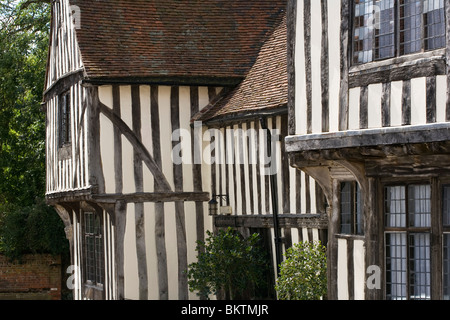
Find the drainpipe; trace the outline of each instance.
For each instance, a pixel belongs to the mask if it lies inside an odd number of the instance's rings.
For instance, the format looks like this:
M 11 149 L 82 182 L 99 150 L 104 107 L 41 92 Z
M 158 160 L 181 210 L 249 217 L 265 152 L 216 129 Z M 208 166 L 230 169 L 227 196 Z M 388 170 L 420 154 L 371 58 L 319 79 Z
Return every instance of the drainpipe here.
M 275 249 L 277 273 L 278 278 L 280 275 L 280 265 L 282 261 L 282 242 L 281 233 L 279 228 L 278 217 L 278 205 L 277 182 L 277 174 L 275 173 L 270 175 L 271 196 L 272 202 L 272 208 L 273 216 Z M 272 138 L 271 131 L 267 127 L 266 117 L 260 117 L 260 123 L 262 128 L 267 134 L 267 150 L 269 158 L 272 156 Z M 270 162 L 273 166 L 274 160 Z

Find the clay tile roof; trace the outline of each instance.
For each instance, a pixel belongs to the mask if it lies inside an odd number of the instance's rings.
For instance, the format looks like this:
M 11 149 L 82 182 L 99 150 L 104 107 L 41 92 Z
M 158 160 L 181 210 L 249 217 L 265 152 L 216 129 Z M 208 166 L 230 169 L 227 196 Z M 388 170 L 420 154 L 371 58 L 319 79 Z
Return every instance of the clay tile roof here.
M 280 15 L 285 11 L 286 0 L 127 0 L 70 0 L 71 5 L 80 7 L 81 28 L 76 31 L 83 61 L 88 78 L 96 79 L 143 78 L 154 77 L 185 77 L 242 78 L 253 64 L 264 40 L 279 20 Z
M 218 98 L 192 118 L 191 121 L 206 121 L 230 119 L 234 117 L 264 110 L 279 110 L 287 105 L 288 95 L 287 52 L 287 40 L 286 17 L 284 14 L 273 32 L 267 39 L 260 51 L 255 63 L 248 73 L 245 79 L 234 89 Z

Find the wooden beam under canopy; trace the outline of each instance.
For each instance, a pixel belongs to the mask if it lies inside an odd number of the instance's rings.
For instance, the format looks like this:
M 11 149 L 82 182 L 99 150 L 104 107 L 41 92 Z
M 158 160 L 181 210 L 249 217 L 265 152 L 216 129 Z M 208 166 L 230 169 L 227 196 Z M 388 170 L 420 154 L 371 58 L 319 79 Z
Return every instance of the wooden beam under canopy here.
M 207 192 L 155 192 L 151 193 L 145 192 L 137 192 L 139 193 L 121 194 L 111 194 L 93 195 L 92 198 L 95 201 L 101 203 L 112 203 L 118 200 L 129 202 L 139 203 L 144 202 L 171 202 L 184 201 L 201 202 L 205 202 L 210 200 L 210 194 Z
M 124 194 L 90 194 L 86 192 L 66 192 L 63 194 L 50 194 L 46 196 L 47 203 L 52 204 L 64 202 L 85 201 L 90 201 L 102 204 L 115 203 L 119 201 L 127 203 L 162 202 L 174 202 L 178 201 L 191 202 L 205 202 L 210 200 L 210 194 L 207 192 L 151 192 L 153 193 L 143 192 Z

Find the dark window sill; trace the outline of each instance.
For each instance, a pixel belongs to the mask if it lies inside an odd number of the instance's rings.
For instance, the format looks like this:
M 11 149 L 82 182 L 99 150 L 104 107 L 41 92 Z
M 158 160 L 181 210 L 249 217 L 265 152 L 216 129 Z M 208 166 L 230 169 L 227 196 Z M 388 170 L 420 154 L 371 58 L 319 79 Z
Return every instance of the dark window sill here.
M 349 68 L 349 88 L 364 86 L 375 83 L 381 83 L 393 81 L 408 80 L 413 78 L 440 75 L 446 75 L 446 49 L 442 48 L 436 50 L 411 54 L 394 58 L 357 65 L 353 66 Z

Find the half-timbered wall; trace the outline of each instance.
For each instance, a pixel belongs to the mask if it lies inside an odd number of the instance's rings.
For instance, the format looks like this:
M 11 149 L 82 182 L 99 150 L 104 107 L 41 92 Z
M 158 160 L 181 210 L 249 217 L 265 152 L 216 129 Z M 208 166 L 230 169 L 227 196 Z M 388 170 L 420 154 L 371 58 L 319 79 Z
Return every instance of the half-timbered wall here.
M 85 189 L 89 187 L 88 165 L 87 120 L 86 114 L 88 111 L 86 97 L 86 90 L 81 85 L 81 83 L 76 83 L 67 90 L 71 116 L 70 115 L 71 144 L 61 147 L 59 139 L 60 121 L 60 110 L 59 106 L 61 95 L 56 95 L 46 103 L 47 111 L 47 144 L 46 148 L 47 168 L 47 195 L 65 191 L 75 191 Z
M 127 130 L 132 131 L 139 141 L 143 149 L 147 150 L 160 168 L 172 191 L 180 192 L 209 191 L 211 187 L 210 171 L 207 166 L 189 161 L 177 162 L 172 151 L 181 141 L 172 138 L 174 131 L 189 135 L 181 139 L 194 139 L 194 131 L 190 126 L 190 118 L 213 99 L 222 88 L 178 86 L 151 86 L 141 85 L 123 86 L 102 86 L 98 88 L 101 113 L 99 114 L 100 138 L 101 175 L 104 180 L 104 193 L 109 200 L 120 199 L 120 194 L 133 194 L 158 192 L 162 190 L 158 181 L 140 157 L 135 141 L 131 141 L 122 133 Z M 136 200 L 125 203 L 122 214 L 125 218 L 125 232 L 123 248 L 124 299 L 180 299 L 195 298 L 195 294 L 189 293 L 185 272 L 189 263 L 194 262 L 196 255 L 196 240 L 204 240 L 205 230 L 212 230 L 212 221 L 208 216 L 207 204 L 203 202 L 180 202 L 154 203 Z M 187 147 L 182 149 L 182 153 L 190 153 L 201 152 L 208 143 L 200 137 L 201 146 L 184 140 L 182 145 L 187 142 Z M 111 120 L 111 112 L 120 118 L 120 124 Z M 200 128 L 200 136 L 204 129 Z
M 338 14 L 341 10 L 340 1 L 328 0 L 314 1 L 307 0 L 296 2 L 293 16 L 290 17 L 290 29 L 295 28 L 295 33 L 289 33 L 295 38 L 290 41 L 296 45 L 290 51 L 296 53 L 288 64 L 292 74 L 295 66 L 295 77 L 291 81 L 291 85 L 295 85 L 295 114 L 290 114 L 290 134 L 302 134 L 335 131 L 339 130 L 339 101 L 341 69 L 340 62 L 341 43 L 340 38 L 340 15 Z
M 47 197 L 70 222 L 66 223 L 68 236 L 71 240 L 73 266 L 82 273 L 74 273 L 74 293 L 76 299 L 95 298 L 101 291 L 102 299 L 196 299 L 195 293 L 189 292 L 185 272 L 189 263 L 194 262 L 196 257 L 196 242 L 205 238 L 206 231 L 215 229 L 205 200 L 175 198 L 158 202 L 156 194 L 167 193 L 169 197 L 185 192 L 204 192 L 227 195 L 234 215 L 268 215 L 273 213 L 269 177 L 259 155 L 266 150 L 266 141 L 258 120 L 226 125 L 218 129 L 192 125 L 189 120 L 221 92 L 221 87 L 149 85 L 97 85 L 89 80 L 83 81 L 83 66 L 76 39 L 76 27 L 82 27 L 82 14 L 66 0 L 53 1 L 52 30 L 44 98 L 47 114 Z M 319 213 L 323 211 L 322 195 L 314 180 L 303 172 L 289 167 L 284 151 L 284 138 L 287 134 L 288 121 L 286 116 L 267 117 L 267 125 L 273 134 L 281 134 L 276 143 L 275 154 L 268 164 L 277 174 L 278 213 L 282 215 Z M 83 214 L 86 207 L 100 215 L 103 223 L 104 277 L 103 290 L 91 290 L 83 283 L 85 268 L 85 240 Z M 287 245 L 303 240 L 319 240 L 321 236 L 317 228 L 285 228 L 281 231 Z M 61 118 L 61 99 L 67 93 L 70 108 L 70 143 L 60 145 Z M 181 140 L 174 136 L 175 131 L 182 134 Z M 224 160 L 230 156 L 234 157 L 230 163 Z M 177 163 L 176 156 L 181 156 L 182 161 Z M 224 161 L 212 161 L 218 156 Z M 215 143 L 215 149 L 209 149 Z
M 125 85 L 118 86 L 99 86 L 98 95 L 100 104 L 99 123 L 101 169 L 100 180 L 104 180 L 104 195 L 99 201 L 120 201 L 122 195 L 136 195 L 161 191 L 161 187 L 150 170 L 140 158 L 136 143 L 123 134 L 125 126 L 132 131 L 160 168 L 171 189 L 176 192 L 204 192 L 227 195 L 234 215 L 265 215 L 273 213 L 269 173 L 277 173 L 278 214 L 291 214 L 320 213 L 316 208 L 316 203 L 323 207 L 316 195 L 321 194 L 313 179 L 301 171 L 290 168 L 283 151 L 284 137 L 287 133 L 287 116 L 269 117 L 266 123 L 273 136 L 279 136 L 274 143 L 275 155 L 265 164 L 261 156 L 265 154 L 267 140 L 258 120 L 231 125 L 216 129 L 190 124 L 190 118 L 205 106 L 220 92 L 221 88 L 210 87 Z M 196 260 L 196 240 L 204 240 L 206 230 L 214 230 L 213 219 L 208 214 L 207 202 L 180 202 L 152 203 L 137 199 L 125 203 L 123 209 L 125 232 L 123 248 L 124 299 L 179 299 L 196 298 L 195 294 L 189 292 L 185 273 L 188 264 Z M 282 233 L 289 244 L 304 240 L 317 240 L 321 238 L 318 228 L 283 228 Z M 121 124 L 112 118 L 111 114 L 119 115 Z
M 347 122 L 341 117 L 342 97 L 346 97 L 349 91 L 353 96 L 358 89 L 349 90 L 347 78 L 348 74 L 348 64 L 345 58 L 348 49 L 346 39 L 347 33 L 341 33 L 342 22 L 340 13 L 348 15 L 347 0 L 338 1 L 334 0 L 303 0 L 301 1 L 290 1 L 288 9 L 288 39 L 289 53 L 288 65 L 290 84 L 290 106 L 295 108 L 289 112 L 289 135 L 298 135 L 313 134 L 360 128 L 359 123 L 357 127 L 347 127 Z M 329 292 L 331 298 L 347 299 L 351 298 L 364 299 L 365 244 L 362 238 L 343 237 L 333 240 L 328 252 L 330 262 L 329 269 L 329 283 L 332 288 L 337 288 L 337 293 Z M 377 109 L 372 107 L 370 117 L 372 125 L 381 121 L 381 102 Z M 379 87 L 370 88 L 371 98 L 366 101 L 367 104 L 376 104 L 377 99 L 381 101 L 382 93 L 375 90 Z M 374 121 L 379 113 L 380 121 Z M 352 98 L 351 105 L 353 109 L 355 103 Z M 375 92 L 379 95 L 375 99 L 373 96 Z M 358 117 L 353 112 L 350 117 Z M 329 223 L 333 223 L 333 219 L 329 217 Z M 329 232 L 335 232 L 332 227 Z M 334 233 L 329 236 L 335 237 Z M 330 212 L 331 215 L 337 214 Z
M 277 212 L 279 216 L 287 215 L 324 214 L 324 198 L 320 188 L 311 177 L 299 170 L 290 167 L 284 149 L 284 139 L 287 134 L 287 115 L 267 117 L 266 122 L 268 131 L 264 130 L 259 120 L 232 123 L 216 128 L 208 129 L 213 145 L 212 156 L 214 160 L 211 166 L 212 194 L 227 195 L 216 200 L 223 206 L 232 206 L 232 215 L 240 217 L 273 215 L 274 210 L 272 203 L 272 186 L 270 180 L 270 175 L 276 175 Z M 287 227 L 280 228 L 281 235 L 284 239 L 285 249 L 300 241 L 314 241 L 319 240 L 326 245 L 326 240 L 318 228 L 312 228 L 295 226 Z M 275 235 L 274 228 L 270 227 L 271 238 L 274 257 L 272 261 L 276 264 L 275 251 Z M 268 152 L 267 139 L 268 132 L 272 137 L 272 151 Z M 251 227 L 252 222 L 244 223 L 247 227 Z M 254 227 L 260 226 L 262 223 L 256 223 Z
M 447 81 L 445 62 L 445 49 L 438 49 L 424 53 L 418 53 L 388 61 L 377 61 L 359 65 L 352 65 L 348 58 L 351 52 L 352 26 L 351 12 L 352 1 L 345 0 L 341 1 L 327 0 L 315 1 L 306 0 L 297 2 L 295 25 L 295 56 L 291 68 L 295 68 L 295 116 L 293 113 L 291 134 L 304 134 L 410 125 L 420 125 L 446 121 Z
M 289 99 L 289 135 L 298 137 L 313 144 L 313 140 L 325 137 L 325 133 L 343 132 L 364 133 L 366 129 L 379 129 L 408 126 L 408 131 L 423 126 L 431 131 L 440 127 L 432 124 L 448 121 L 448 69 L 447 65 L 449 36 L 447 23 L 447 47 L 356 65 L 351 62 L 353 32 L 352 1 L 346 0 L 303 0 L 301 1 L 288 1 L 288 69 L 290 86 Z M 312 159 L 305 157 L 297 165 L 310 172 L 316 170 L 316 174 L 326 176 L 328 187 L 328 201 L 335 206 L 329 214 L 329 231 L 334 243 L 329 249 L 329 294 L 332 299 L 362 299 L 372 297 L 364 285 L 367 277 L 364 273 L 377 252 L 371 241 L 366 241 L 368 236 L 340 235 L 337 226 L 339 214 L 339 182 L 349 180 L 371 182 L 361 175 L 355 165 L 346 176 L 334 177 L 330 170 L 345 170 L 344 166 L 352 168 L 353 164 L 337 161 L 331 164 L 318 157 Z M 449 11 L 449 2 L 445 0 L 446 15 Z M 365 186 L 366 197 L 370 197 L 369 187 Z M 370 205 L 366 202 L 365 210 L 371 211 Z M 336 137 L 335 145 L 328 147 L 332 149 L 339 144 Z M 346 133 L 339 133 L 337 137 L 344 137 Z M 299 155 L 292 153 L 293 159 Z M 332 188 L 329 179 L 333 179 Z M 309 164 L 304 159 L 312 160 Z
M 49 61 L 47 71 L 46 88 L 50 87 L 58 80 L 62 77 L 70 73 L 81 70 L 83 65 L 76 39 L 75 29 L 81 26 L 81 14 L 76 6 L 70 6 L 69 0 L 53 1 L 52 8 L 52 15 L 49 54 Z
M 46 189 L 47 195 L 65 191 L 83 190 L 90 186 L 88 174 L 87 122 L 86 114 L 89 112 L 86 90 L 81 84 L 80 77 L 83 65 L 76 39 L 76 29 L 81 26 L 80 15 L 76 6 L 71 6 L 68 0 L 52 1 L 52 15 L 50 41 L 44 97 L 47 115 L 47 147 L 46 151 L 47 161 L 47 185 Z M 68 93 L 68 98 L 70 109 L 70 129 L 71 143 L 62 148 L 59 142 L 61 117 L 59 105 L 62 95 Z
M 287 115 L 267 117 L 267 126 L 272 136 L 273 149 L 275 153 L 270 157 L 267 148 L 267 131 L 262 128 L 259 121 L 248 121 L 227 125 L 220 128 L 209 129 L 209 134 L 213 137 L 214 147 L 213 155 L 216 159 L 212 165 L 213 193 L 228 196 L 229 204 L 233 209 L 233 215 L 258 215 L 273 214 L 271 195 L 270 175 L 275 174 L 277 178 L 278 214 L 320 213 L 316 208 L 316 201 L 322 201 L 316 198 L 316 185 L 314 180 L 306 174 L 289 166 L 288 160 L 284 152 L 284 138 L 287 134 Z M 223 199 L 221 204 L 226 205 Z

